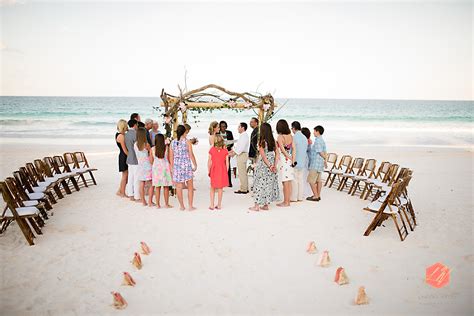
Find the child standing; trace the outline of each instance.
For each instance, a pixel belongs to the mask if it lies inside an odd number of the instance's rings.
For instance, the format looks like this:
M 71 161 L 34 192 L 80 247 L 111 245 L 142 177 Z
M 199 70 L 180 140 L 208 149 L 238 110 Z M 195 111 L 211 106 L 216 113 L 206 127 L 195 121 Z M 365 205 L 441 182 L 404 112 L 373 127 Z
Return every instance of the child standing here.
M 148 184 L 149 188 L 148 197 L 149 195 L 148 205 L 151 206 L 153 205 L 152 199 L 153 197 L 153 187 L 151 186 L 152 172 L 152 168 L 149 155 L 150 147 L 146 137 L 146 128 L 140 127 L 137 131 L 137 140 L 134 145 L 134 149 L 137 157 L 138 163 L 137 172 L 138 180 L 140 183 L 140 200 L 145 207 L 147 204 L 145 200 L 145 185 Z
M 156 204 L 157 208 L 161 208 L 160 201 L 160 197 L 161 187 L 163 187 L 164 203 L 164 208 L 170 208 L 173 206 L 169 205 L 169 188 L 172 184 L 172 179 L 169 162 L 169 151 L 165 143 L 165 137 L 161 134 L 157 134 L 154 138 L 155 143 L 151 150 L 150 156 L 153 163 L 152 170 L 152 184 L 155 189 L 155 196 Z
M 193 171 L 195 171 L 197 167 L 195 156 L 194 156 L 191 142 L 186 139 L 186 128 L 182 125 L 177 126 L 177 139 L 172 141 L 171 146 L 170 158 L 172 178 L 176 184 L 177 190 L 177 195 L 181 210 L 185 210 L 183 199 L 183 188 L 186 182 L 188 189 L 188 193 L 189 211 L 192 211 L 196 209 L 193 205 L 194 188 L 193 185 Z
M 214 210 L 215 193 L 216 189 L 218 193 L 218 201 L 217 205 L 215 209 L 219 210 L 222 206 L 221 204 L 222 202 L 223 188 L 229 186 L 228 175 L 229 161 L 228 154 L 229 154 L 224 142 L 224 139 L 219 135 L 215 135 L 214 142 L 214 146 L 210 149 L 209 153 L 208 164 L 208 174 L 210 178 L 211 185 L 210 192 L 210 199 L 211 201 L 209 209 Z
M 317 202 L 321 200 L 322 179 L 321 177 L 325 167 L 327 167 L 327 152 L 326 145 L 322 137 L 325 128 L 319 125 L 314 128 L 314 132 L 315 140 L 311 147 L 310 156 L 309 171 L 307 179 L 308 183 L 310 184 L 313 195 L 307 198 L 307 200 Z

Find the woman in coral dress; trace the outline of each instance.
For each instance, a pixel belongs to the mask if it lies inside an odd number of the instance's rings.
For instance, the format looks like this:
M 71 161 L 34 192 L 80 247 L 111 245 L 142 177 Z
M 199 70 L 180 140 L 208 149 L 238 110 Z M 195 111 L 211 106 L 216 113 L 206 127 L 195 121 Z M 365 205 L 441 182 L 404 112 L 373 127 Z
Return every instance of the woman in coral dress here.
M 229 154 L 224 142 L 224 140 L 220 135 L 216 135 L 214 139 L 214 146 L 210 149 L 209 153 L 208 164 L 208 172 L 210 179 L 211 184 L 210 193 L 210 197 L 211 201 L 209 209 L 212 210 L 217 209 L 221 209 L 222 198 L 223 192 L 223 188 L 229 186 L 228 173 L 229 163 L 228 154 Z M 218 193 L 218 200 L 217 205 L 218 206 L 214 207 L 215 193 L 216 189 Z

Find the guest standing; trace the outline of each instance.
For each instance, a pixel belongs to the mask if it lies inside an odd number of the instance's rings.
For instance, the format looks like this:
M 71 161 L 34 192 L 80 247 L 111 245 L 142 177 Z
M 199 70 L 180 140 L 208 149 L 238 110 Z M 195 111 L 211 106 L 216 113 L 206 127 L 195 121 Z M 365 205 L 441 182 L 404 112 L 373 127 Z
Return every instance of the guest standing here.
M 150 131 L 150 135 L 152 146 L 156 145 L 155 144 L 155 139 L 156 135 L 161 134 L 161 132 L 159 130 L 159 125 L 157 121 L 153 121 L 152 125 L 152 129 Z
M 227 151 L 231 151 L 233 146 L 233 142 L 230 141 L 234 140 L 234 138 L 232 132 L 228 130 L 227 129 L 228 125 L 227 125 L 226 121 L 221 121 L 219 124 L 220 130 L 220 134 L 223 138 L 225 143 L 227 146 Z M 231 171 L 230 164 L 228 170 L 229 187 L 232 187 Z
M 237 170 L 240 183 L 240 189 L 234 193 L 241 194 L 248 194 L 248 184 L 247 165 L 249 145 L 249 137 L 246 131 L 247 129 L 247 123 L 241 122 L 238 127 L 239 137 L 238 141 L 234 144 L 234 148 L 231 154 L 232 157 L 236 156 L 237 164 Z
M 295 147 L 295 157 L 294 178 L 292 182 L 292 190 L 291 201 L 303 201 L 304 190 L 305 186 L 304 175 L 307 169 L 307 156 L 308 142 L 306 137 L 302 134 L 301 129 L 301 125 L 297 120 L 291 123 L 293 135 L 294 133 L 293 140 Z
M 128 123 L 129 128 L 125 135 L 125 142 L 128 154 L 126 160 L 128 167 L 128 176 L 126 192 L 131 201 L 137 201 L 140 199 L 139 188 L 139 183 L 137 177 L 137 172 L 138 162 L 134 148 L 134 145 L 136 141 L 136 131 L 138 122 L 134 119 L 130 119 Z
M 251 211 L 269 210 L 269 204 L 280 199 L 280 194 L 279 193 L 277 167 L 279 158 L 278 157 L 278 148 L 276 145 L 272 132 L 271 126 L 267 123 L 263 123 L 260 127 L 260 133 L 258 147 L 259 145 L 259 158 L 256 165 L 254 176 L 253 192 L 254 194 L 254 206 L 249 208 Z
M 250 126 L 253 130 L 250 137 L 250 142 L 249 153 L 248 155 L 253 165 L 254 162 L 255 163 L 257 155 L 258 147 L 258 126 L 259 122 L 258 118 L 254 117 L 250 120 Z
M 220 132 L 218 131 L 220 130 L 219 123 L 216 121 L 214 121 L 210 123 L 208 132 L 209 134 L 209 144 L 211 147 L 215 145 L 214 144 L 215 135 Z
M 146 128 L 138 128 L 137 133 L 137 139 L 134 145 L 134 149 L 136 154 L 138 163 L 137 172 L 137 177 L 140 184 L 140 200 L 144 206 L 147 206 L 145 199 L 145 186 L 148 185 L 148 206 L 153 207 L 152 197 L 153 199 L 153 186 L 151 185 L 152 175 L 152 166 L 150 160 L 150 146 L 147 141 L 146 136 Z
M 164 206 L 165 208 L 169 208 L 173 207 L 169 203 L 169 188 L 172 184 L 172 178 L 170 169 L 169 158 L 169 152 L 168 148 L 165 143 L 165 137 L 161 134 L 157 134 L 155 137 L 155 143 L 151 150 L 152 170 L 152 184 L 155 189 L 155 197 L 157 209 L 161 207 L 160 202 L 160 195 L 161 189 L 163 186 Z
M 197 166 L 194 154 L 193 155 L 192 144 L 185 139 L 186 128 L 182 125 L 177 126 L 177 139 L 172 141 L 171 146 L 170 159 L 172 176 L 177 188 L 177 195 L 181 210 L 185 210 L 183 198 L 183 187 L 186 182 L 188 189 L 188 195 L 189 211 L 192 211 L 196 209 L 193 205 L 194 188 L 193 185 L 193 171 L 196 171 Z
M 295 159 L 295 145 L 287 121 L 282 119 L 277 122 L 276 128 L 278 135 L 277 141 L 278 147 L 280 151 L 280 162 L 279 166 L 280 178 L 283 184 L 283 193 L 284 197 L 283 202 L 277 204 L 277 206 L 284 207 L 290 206 L 291 190 L 291 183 L 294 178 L 294 170 L 293 170 Z
M 125 191 L 127 182 L 128 174 L 128 166 L 126 161 L 127 159 L 128 151 L 126 147 L 125 140 L 125 134 L 128 129 L 127 121 L 120 119 L 117 124 L 117 132 L 115 136 L 116 143 L 119 149 L 119 156 L 118 158 L 119 170 L 122 174 L 119 188 L 116 194 L 121 197 L 125 197 L 126 193 Z
M 211 201 L 209 209 L 214 211 L 215 199 L 215 192 L 217 189 L 218 195 L 218 199 L 216 209 L 220 210 L 222 208 L 222 204 L 223 188 L 228 186 L 228 181 L 227 172 L 229 165 L 229 153 L 225 146 L 223 138 L 219 135 L 216 135 L 215 140 L 214 146 L 210 149 L 209 153 L 208 162 L 208 174 L 210 178 L 211 185 L 210 192 L 210 201 Z
M 137 122 L 141 122 L 141 119 L 139 114 L 137 113 L 132 113 L 130 117 L 131 121 L 133 119 L 137 121 Z
M 313 196 L 307 198 L 307 200 L 312 201 L 321 201 L 322 175 L 323 170 L 324 172 L 324 167 L 327 166 L 326 157 L 327 159 L 327 152 L 326 145 L 322 137 L 324 132 L 324 128 L 318 125 L 314 128 L 314 132 L 315 140 L 311 147 L 310 158 L 309 174 L 307 179 L 311 187 L 312 193 L 313 191 Z

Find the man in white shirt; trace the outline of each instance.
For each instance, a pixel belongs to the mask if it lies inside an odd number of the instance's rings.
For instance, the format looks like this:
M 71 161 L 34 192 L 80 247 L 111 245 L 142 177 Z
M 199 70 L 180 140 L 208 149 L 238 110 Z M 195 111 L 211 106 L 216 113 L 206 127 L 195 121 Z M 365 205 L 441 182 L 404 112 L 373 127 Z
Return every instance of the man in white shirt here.
M 246 131 L 248 127 L 246 123 L 242 122 L 238 126 L 239 138 L 234 145 L 233 149 L 230 153 L 230 157 L 237 156 L 237 170 L 240 183 L 240 188 L 237 192 L 236 190 L 235 193 L 240 194 L 248 194 L 248 181 L 247 168 L 248 152 L 250 143 L 249 141 L 249 137 Z

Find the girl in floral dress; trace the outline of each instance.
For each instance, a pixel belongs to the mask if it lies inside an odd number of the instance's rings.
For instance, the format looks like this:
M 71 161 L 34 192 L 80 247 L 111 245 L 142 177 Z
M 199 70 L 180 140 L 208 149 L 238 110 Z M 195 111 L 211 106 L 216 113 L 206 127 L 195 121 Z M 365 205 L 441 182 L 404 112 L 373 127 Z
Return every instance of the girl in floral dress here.
M 169 188 L 172 184 L 172 178 L 171 174 L 169 161 L 168 157 L 169 155 L 169 151 L 165 143 L 165 137 L 161 134 L 157 134 L 155 137 L 155 146 L 151 150 L 150 157 L 153 162 L 152 169 L 152 184 L 155 189 L 155 196 L 156 204 L 157 208 L 161 208 L 160 201 L 161 187 L 163 187 L 164 203 L 164 208 L 169 208 L 173 207 L 169 203 Z
M 145 185 L 148 184 L 149 185 L 148 200 L 148 205 L 153 207 L 152 197 L 153 199 L 153 186 L 151 186 L 152 174 L 152 164 L 151 166 L 149 151 L 150 153 L 150 146 L 147 141 L 146 136 L 146 128 L 138 128 L 137 133 L 137 140 L 134 145 L 134 149 L 138 160 L 137 176 L 140 183 L 140 200 L 145 207 L 147 204 L 145 200 Z
M 255 168 L 253 190 L 255 205 L 249 209 L 253 211 L 269 210 L 268 205 L 273 202 L 279 200 L 280 196 L 278 181 L 277 167 L 279 158 L 278 151 L 272 132 L 270 124 L 266 123 L 262 123 L 260 130 L 260 135 L 258 144 L 259 148 L 259 159 Z
M 195 156 L 194 156 L 191 142 L 187 140 L 185 135 L 186 131 L 185 127 L 182 125 L 177 126 L 177 139 L 172 141 L 171 146 L 170 159 L 173 182 L 176 182 L 177 195 L 181 210 L 185 210 L 183 198 L 183 188 L 186 182 L 188 190 L 188 200 L 189 206 L 188 210 L 192 211 L 196 209 L 193 205 L 194 190 L 193 183 L 193 171 L 195 171 L 197 167 Z

